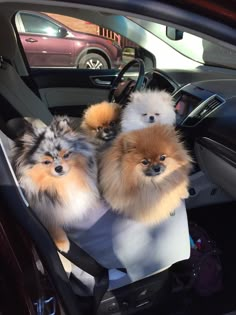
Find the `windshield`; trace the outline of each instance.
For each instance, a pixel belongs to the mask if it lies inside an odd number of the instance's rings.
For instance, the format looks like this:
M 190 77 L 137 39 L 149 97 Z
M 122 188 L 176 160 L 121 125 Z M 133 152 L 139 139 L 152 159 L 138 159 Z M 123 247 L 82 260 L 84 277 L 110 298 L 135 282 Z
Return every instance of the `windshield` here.
M 143 20 L 142 19 L 132 18 L 132 21 L 141 26 L 163 41 L 177 51 L 183 55 L 199 63 L 207 65 L 223 67 L 234 69 L 236 69 L 236 51 L 224 47 L 199 37 L 186 32 L 183 33 L 183 38 L 180 40 L 173 40 L 169 39 L 166 35 L 166 26 L 156 23 Z

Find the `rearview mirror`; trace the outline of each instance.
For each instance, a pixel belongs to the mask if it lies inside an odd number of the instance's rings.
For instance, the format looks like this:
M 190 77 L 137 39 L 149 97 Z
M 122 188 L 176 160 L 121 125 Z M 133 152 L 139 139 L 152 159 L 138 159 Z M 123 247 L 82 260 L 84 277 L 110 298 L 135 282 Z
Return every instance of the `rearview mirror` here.
M 183 31 L 177 30 L 176 28 L 167 26 L 166 29 L 166 36 L 170 39 L 175 41 L 180 40 L 183 38 Z
M 57 37 L 61 38 L 65 38 L 68 34 L 68 33 L 67 29 L 63 28 L 64 27 L 59 27 L 58 30 Z

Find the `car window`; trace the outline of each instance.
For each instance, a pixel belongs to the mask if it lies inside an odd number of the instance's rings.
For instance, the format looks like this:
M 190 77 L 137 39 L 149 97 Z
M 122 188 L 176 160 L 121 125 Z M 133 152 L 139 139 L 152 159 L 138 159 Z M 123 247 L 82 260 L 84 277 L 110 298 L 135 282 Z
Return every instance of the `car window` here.
M 21 13 L 20 15 L 24 27 L 24 31 L 27 33 L 45 34 L 46 35 L 57 36 L 59 27 L 55 24 L 46 19 L 46 18 L 35 15 L 25 13 Z
M 223 47 L 219 42 L 212 42 L 210 41 L 184 31 L 182 39 L 176 40 L 168 39 L 166 26 L 161 24 L 137 18 L 129 18 L 133 21 L 147 30 L 158 38 L 164 43 L 190 60 L 196 61 L 197 63 L 212 66 L 226 67 L 232 69 L 236 69 L 236 51 L 227 47 Z M 158 45 L 159 53 L 159 58 L 162 54 L 168 61 L 171 68 L 175 65 L 171 62 L 177 63 L 181 68 L 186 67 L 187 62 L 182 59 L 183 63 L 176 60 L 177 54 L 175 58 L 168 58 L 166 52 L 166 48 L 159 49 L 161 45 Z M 169 48 L 168 50 L 170 53 L 171 51 Z M 175 55 L 171 52 L 172 56 Z
M 125 51 L 125 58 L 123 58 L 122 52 L 127 46 L 136 48 L 136 45 L 124 37 L 110 30 L 89 22 L 67 16 L 42 12 L 37 12 L 21 11 L 16 14 L 16 25 L 19 35 L 24 50 L 30 67 L 35 68 L 54 68 L 56 67 L 80 69 L 121 69 L 129 60 L 135 56 L 129 51 Z

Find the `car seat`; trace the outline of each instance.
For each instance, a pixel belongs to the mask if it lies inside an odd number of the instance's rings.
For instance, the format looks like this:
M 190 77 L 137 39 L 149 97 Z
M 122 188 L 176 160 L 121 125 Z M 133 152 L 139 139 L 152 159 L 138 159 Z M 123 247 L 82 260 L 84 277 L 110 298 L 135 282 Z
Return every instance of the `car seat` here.
M 17 44 L 15 32 L 10 22 L 4 17 L 0 16 L 1 21 L 0 36 L 0 80 L 1 110 L 1 118 L 2 130 L 5 123 L 5 132 L 11 132 L 8 122 L 13 119 L 19 117 L 28 117 L 37 118 L 46 124 L 51 123 L 52 115 L 45 104 L 41 100 L 25 83 L 12 65 L 17 51 Z M 12 135 L 12 133 L 8 135 Z
M 174 262 L 189 258 L 189 243 L 188 228 L 185 208 L 182 204 L 173 217 L 158 228 L 143 229 L 140 224 L 135 224 L 126 220 L 122 221 L 121 217 L 112 218 L 112 214 L 104 209 L 93 216 L 94 222 L 86 222 L 78 235 L 76 231 L 77 238 L 71 235 L 76 232 L 72 230 L 68 232 L 71 242 L 71 248 L 67 254 L 63 253 L 73 264 L 73 272 L 70 278 L 70 284 L 73 289 L 73 293 L 81 298 L 84 294 L 92 297 L 94 314 L 128 314 L 151 306 L 157 302 L 161 302 L 164 296 L 168 296 L 169 288 L 169 276 L 168 269 Z M 5 205 L 8 210 L 7 214 L 15 219 L 27 233 L 36 245 L 39 251 L 39 256 L 46 265 L 52 275 L 55 286 L 60 293 L 61 289 L 58 280 L 65 279 L 65 272 L 59 262 L 55 247 L 49 235 L 45 229 L 34 215 L 24 198 L 16 180 L 2 142 L 9 144 L 8 138 L 1 132 L 0 157 L 0 162 L 2 166 L 0 172 L 0 196 L 3 210 Z M 108 233 L 116 228 L 119 230 L 113 235 Z M 116 255 L 112 255 L 112 251 L 116 251 Z M 137 234 L 133 234 L 136 229 Z

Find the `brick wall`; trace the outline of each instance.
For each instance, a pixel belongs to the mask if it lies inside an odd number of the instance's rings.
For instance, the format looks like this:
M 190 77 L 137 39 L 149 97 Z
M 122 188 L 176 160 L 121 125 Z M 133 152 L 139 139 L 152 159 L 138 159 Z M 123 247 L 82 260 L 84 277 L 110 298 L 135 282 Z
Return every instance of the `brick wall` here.
M 50 16 L 56 20 L 67 26 L 73 30 L 87 33 L 91 34 L 104 36 L 113 40 L 117 42 L 121 47 L 128 46 L 136 47 L 138 45 L 136 45 L 131 41 L 120 35 L 112 32 L 96 25 L 92 23 L 75 18 L 70 17 L 57 14 L 45 13 Z
M 61 15 L 57 14 L 53 14 L 47 13 L 47 15 L 51 16 L 51 17 L 67 26 L 73 30 L 88 33 L 98 35 L 99 29 L 98 31 L 98 26 L 89 22 L 88 22 L 74 18 Z

